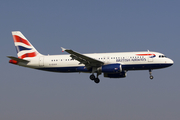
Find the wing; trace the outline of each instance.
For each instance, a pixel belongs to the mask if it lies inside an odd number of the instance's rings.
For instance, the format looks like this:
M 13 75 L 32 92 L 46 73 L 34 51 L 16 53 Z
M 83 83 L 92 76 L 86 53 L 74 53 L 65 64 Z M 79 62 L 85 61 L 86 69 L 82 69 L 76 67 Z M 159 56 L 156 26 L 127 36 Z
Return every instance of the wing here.
M 76 60 L 80 62 L 79 64 L 84 64 L 85 65 L 87 69 L 94 67 L 99 67 L 103 65 L 105 63 L 101 61 L 100 61 L 85 55 L 79 53 L 72 50 L 66 49 L 61 47 L 62 51 L 65 51 L 69 53 L 70 54 L 72 54 L 70 56 L 71 58 Z

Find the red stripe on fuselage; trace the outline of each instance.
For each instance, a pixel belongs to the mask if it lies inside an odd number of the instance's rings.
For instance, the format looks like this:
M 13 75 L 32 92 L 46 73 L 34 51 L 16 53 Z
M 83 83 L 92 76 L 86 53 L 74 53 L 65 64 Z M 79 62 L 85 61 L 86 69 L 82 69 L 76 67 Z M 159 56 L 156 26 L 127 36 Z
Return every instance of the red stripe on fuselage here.
M 156 54 L 135 54 L 138 56 L 151 56 Z
M 29 46 L 31 46 L 31 44 L 26 40 L 16 35 L 13 35 L 14 41 L 15 42 L 20 42 L 25 44 Z
M 31 52 L 33 53 L 27 53 L 19 57 L 21 59 L 28 57 L 34 57 L 38 54 L 35 52 Z

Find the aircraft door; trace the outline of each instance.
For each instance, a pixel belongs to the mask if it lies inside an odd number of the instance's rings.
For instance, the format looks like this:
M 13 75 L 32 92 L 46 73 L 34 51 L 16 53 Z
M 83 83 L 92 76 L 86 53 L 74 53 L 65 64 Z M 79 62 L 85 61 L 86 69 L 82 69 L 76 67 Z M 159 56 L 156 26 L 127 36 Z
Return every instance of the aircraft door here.
M 39 57 L 39 66 L 44 66 L 44 57 Z

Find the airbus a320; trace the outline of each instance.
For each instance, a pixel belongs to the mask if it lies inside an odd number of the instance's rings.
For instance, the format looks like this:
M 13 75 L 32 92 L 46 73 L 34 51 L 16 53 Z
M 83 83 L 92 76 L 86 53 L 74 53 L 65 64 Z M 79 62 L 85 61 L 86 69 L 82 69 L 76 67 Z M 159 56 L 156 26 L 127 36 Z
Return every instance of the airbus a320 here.
M 59 72 L 66 73 L 75 72 L 90 73 L 90 79 L 96 83 L 97 83 L 101 82 L 98 76 L 102 74 L 103 72 L 104 77 L 113 78 L 123 78 L 127 76 L 127 71 L 134 70 L 148 70 L 150 75 L 150 79 L 153 79 L 152 72 L 152 70 L 157 69 L 165 68 L 170 66 L 173 65 L 173 61 L 169 58 L 167 58 L 164 54 L 157 52 L 148 51 L 130 52 L 126 52 L 104 53 L 82 54 L 70 49 L 66 49 L 61 47 L 63 52 L 64 51 L 70 54 L 64 55 L 44 55 L 40 54 L 26 38 L 20 31 L 13 31 L 12 34 L 17 52 L 17 57 L 9 56 L 6 57 L 10 58 L 9 63 L 25 67 L 41 70 L 53 72 Z

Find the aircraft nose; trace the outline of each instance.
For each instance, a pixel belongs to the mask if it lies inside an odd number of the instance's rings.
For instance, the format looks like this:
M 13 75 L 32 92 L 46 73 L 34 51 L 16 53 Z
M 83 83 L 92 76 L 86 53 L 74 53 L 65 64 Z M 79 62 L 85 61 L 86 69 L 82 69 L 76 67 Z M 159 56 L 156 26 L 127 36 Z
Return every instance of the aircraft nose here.
M 173 65 L 174 63 L 175 62 L 171 59 L 169 59 L 168 58 L 167 63 Z
M 174 61 L 170 59 L 170 63 L 173 64 L 174 64 Z

